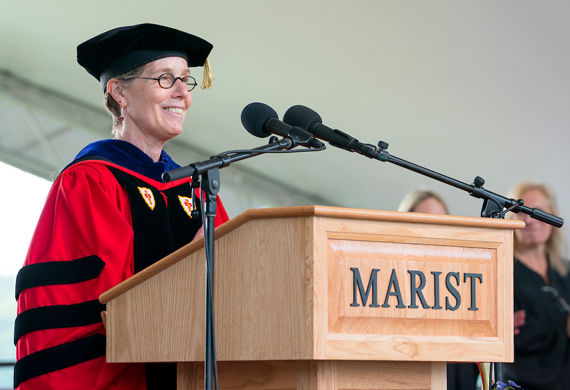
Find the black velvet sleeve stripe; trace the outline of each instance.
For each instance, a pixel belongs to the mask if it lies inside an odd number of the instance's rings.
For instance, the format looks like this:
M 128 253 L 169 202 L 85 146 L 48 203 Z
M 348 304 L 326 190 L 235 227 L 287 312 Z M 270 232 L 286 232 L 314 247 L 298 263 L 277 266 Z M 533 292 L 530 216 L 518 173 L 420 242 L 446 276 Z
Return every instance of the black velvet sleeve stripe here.
M 83 282 L 97 278 L 105 265 L 104 261 L 95 255 L 68 261 L 57 261 L 33 264 L 23 267 L 18 273 L 16 281 L 16 301 L 22 291 L 29 288 L 42 286 L 64 284 L 71 284 Z
M 17 361 L 14 367 L 14 388 L 16 388 L 22 383 L 30 379 L 66 368 L 104 356 L 106 352 L 106 337 L 101 334 L 96 334 L 82 339 L 63 344 L 36 352 L 26 356 Z
M 20 337 L 30 332 L 47 329 L 63 328 L 89 325 L 102 322 L 100 313 L 105 310 L 106 305 L 101 303 L 97 300 L 93 300 L 77 304 L 67 305 L 57 305 L 34 308 L 24 311 L 18 315 L 15 322 L 14 335 L 14 344 L 16 344 Z

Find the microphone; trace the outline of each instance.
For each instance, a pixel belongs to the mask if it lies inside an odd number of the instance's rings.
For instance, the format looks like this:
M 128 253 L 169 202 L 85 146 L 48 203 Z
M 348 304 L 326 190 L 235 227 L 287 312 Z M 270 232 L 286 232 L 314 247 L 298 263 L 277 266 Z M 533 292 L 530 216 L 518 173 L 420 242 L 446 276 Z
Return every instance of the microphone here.
M 241 122 L 245 129 L 251 134 L 260 138 L 264 138 L 274 134 L 289 139 L 293 142 L 293 146 L 300 145 L 312 148 L 324 148 L 324 144 L 313 137 L 311 133 L 299 127 L 292 126 L 279 120 L 276 112 L 266 104 L 256 102 L 248 104 L 243 110 L 241 116 Z
M 315 137 L 328 142 L 333 146 L 352 152 L 356 152 L 370 158 L 381 158 L 381 154 L 374 145 L 360 143 L 357 139 L 339 130 L 330 128 L 322 124 L 322 120 L 319 114 L 307 107 L 301 105 L 297 105 L 288 109 L 284 116 L 284 122 L 292 126 L 299 127 L 306 130 Z

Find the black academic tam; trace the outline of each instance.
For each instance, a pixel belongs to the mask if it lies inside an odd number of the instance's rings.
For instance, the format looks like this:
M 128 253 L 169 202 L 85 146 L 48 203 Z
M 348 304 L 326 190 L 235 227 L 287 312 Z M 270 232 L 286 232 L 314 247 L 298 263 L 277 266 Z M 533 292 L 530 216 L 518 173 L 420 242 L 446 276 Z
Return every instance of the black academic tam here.
M 115 28 L 94 37 L 81 44 L 77 48 L 77 62 L 101 83 L 104 91 L 109 80 L 151 62 L 165 57 L 178 56 L 186 59 L 189 67 L 203 66 L 213 46 L 203 39 L 179 30 L 155 24 L 146 23 L 137 25 Z

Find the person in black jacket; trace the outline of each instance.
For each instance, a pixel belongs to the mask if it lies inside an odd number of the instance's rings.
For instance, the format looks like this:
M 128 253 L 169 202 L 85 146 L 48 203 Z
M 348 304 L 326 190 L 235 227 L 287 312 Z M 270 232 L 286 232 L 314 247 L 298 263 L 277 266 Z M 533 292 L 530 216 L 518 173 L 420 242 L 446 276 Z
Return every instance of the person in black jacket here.
M 515 333 L 514 341 L 515 355 L 514 364 L 503 364 L 503 378 L 513 380 L 525 390 L 554 389 L 570 389 L 570 323 L 569 319 L 570 285 L 570 277 L 568 273 L 568 264 L 565 258 L 565 243 L 561 230 L 531 218 L 523 213 L 512 216 L 525 222 L 526 228 L 515 231 L 514 246 L 515 263 L 514 268 Z M 511 190 L 510 197 L 517 199 L 522 198 L 528 207 L 540 209 L 558 215 L 555 199 L 552 193 L 546 186 L 527 182 L 520 184 Z

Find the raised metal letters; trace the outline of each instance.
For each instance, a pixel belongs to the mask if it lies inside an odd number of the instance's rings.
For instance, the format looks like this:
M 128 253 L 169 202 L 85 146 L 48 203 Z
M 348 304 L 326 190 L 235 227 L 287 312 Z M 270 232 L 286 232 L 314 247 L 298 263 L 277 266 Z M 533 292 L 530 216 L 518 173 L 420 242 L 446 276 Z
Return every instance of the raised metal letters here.
M 384 300 L 382 305 L 378 305 L 378 290 L 382 287 L 378 285 L 378 273 L 381 269 L 372 269 L 366 289 L 364 288 L 364 284 L 358 267 L 351 267 L 350 270 L 353 274 L 353 299 L 350 307 L 358 307 L 367 305 L 370 297 L 371 303 L 367 306 L 375 308 L 390 308 L 389 298 L 394 296 L 397 300 L 396 308 L 410 308 L 415 309 L 419 308 L 417 301 L 418 297 L 423 309 L 428 309 L 439 310 L 444 308 L 440 305 L 440 276 L 442 272 L 432 270 L 434 291 L 433 306 L 429 305 L 423 293 L 427 283 L 427 279 L 425 275 L 422 271 L 412 270 L 407 271 L 410 276 L 410 304 L 407 306 L 404 304 L 396 270 L 392 268 L 390 279 L 385 291 Z M 453 306 L 449 296 L 445 298 L 445 310 L 456 311 L 461 307 L 462 299 L 461 295 L 456 286 L 459 287 L 461 280 L 461 272 L 448 272 L 445 278 L 445 285 L 447 290 L 455 300 L 455 304 Z M 479 310 L 476 305 L 477 279 L 479 284 L 483 284 L 483 278 L 482 274 L 476 273 L 464 273 L 462 282 L 466 283 L 468 279 L 470 283 L 470 306 L 468 310 L 475 311 Z M 417 277 L 419 277 L 419 286 L 417 283 Z

